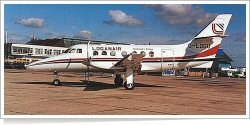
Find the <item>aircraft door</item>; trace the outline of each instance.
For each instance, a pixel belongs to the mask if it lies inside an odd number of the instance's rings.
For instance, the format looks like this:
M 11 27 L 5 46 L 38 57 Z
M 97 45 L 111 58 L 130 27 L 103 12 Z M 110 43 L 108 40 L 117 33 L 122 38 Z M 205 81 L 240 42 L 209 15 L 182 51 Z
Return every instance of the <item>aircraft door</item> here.
M 161 52 L 162 58 L 161 63 L 161 67 L 162 71 L 165 70 L 170 70 L 174 69 L 175 56 L 174 55 L 174 50 L 168 49 L 162 49 Z

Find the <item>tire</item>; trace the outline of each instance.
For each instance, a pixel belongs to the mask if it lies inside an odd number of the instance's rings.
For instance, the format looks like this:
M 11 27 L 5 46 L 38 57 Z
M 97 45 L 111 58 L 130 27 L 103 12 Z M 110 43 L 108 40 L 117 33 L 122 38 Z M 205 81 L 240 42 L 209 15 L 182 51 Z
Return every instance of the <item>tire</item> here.
M 135 87 L 135 83 L 128 85 L 127 86 L 127 81 L 125 81 L 124 84 L 124 86 L 126 90 L 133 90 Z
M 115 85 L 119 87 L 121 87 L 123 83 L 123 79 L 120 77 L 116 77 L 114 80 Z
M 53 85 L 57 86 L 61 86 L 62 85 L 59 79 L 55 79 L 53 82 Z

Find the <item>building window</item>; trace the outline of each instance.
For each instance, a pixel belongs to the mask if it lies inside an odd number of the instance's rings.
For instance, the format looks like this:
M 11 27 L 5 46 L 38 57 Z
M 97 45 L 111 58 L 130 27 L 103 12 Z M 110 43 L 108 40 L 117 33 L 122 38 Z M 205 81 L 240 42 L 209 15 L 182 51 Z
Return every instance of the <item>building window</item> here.
M 106 51 L 102 51 L 102 55 L 107 55 L 107 52 Z
M 152 51 L 150 51 L 149 54 L 150 57 L 153 57 L 154 56 L 154 52 Z
M 98 55 L 98 53 L 99 52 L 95 51 L 93 53 L 94 57 L 96 55 Z
M 60 54 L 60 50 L 54 50 L 54 55 L 59 55 Z
M 146 53 L 143 51 L 142 51 L 139 53 L 143 55 L 143 57 L 145 57 Z
M 49 49 L 49 55 L 52 55 L 52 49 Z
M 120 54 L 124 57 L 128 54 L 126 53 L 128 52 L 124 51 Z
M 115 56 L 116 54 L 116 52 L 115 51 L 111 51 L 110 54 L 111 56 Z

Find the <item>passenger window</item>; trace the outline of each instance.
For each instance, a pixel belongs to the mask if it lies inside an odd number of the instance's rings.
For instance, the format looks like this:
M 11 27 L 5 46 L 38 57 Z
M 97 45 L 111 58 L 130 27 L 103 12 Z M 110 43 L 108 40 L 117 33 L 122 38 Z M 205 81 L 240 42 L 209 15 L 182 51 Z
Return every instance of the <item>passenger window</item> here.
M 75 53 L 76 51 L 76 49 L 73 49 L 69 52 L 71 53 Z
M 142 54 L 144 58 L 146 54 L 144 51 L 141 51 L 140 55 L 141 54 Z
M 102 55 L 107 55 L 107 52 L 106 51 L 102 51 Z
M 120 54 L 124 57 L 128 54 L 126 53 L 128 52 L 124 51 Z
M 77 49 L 77 53 L 82 53 L 82 49 Z
M 98 53 L 99 52 L 95 51 L 94 50 L 93 55 L 98 55 Z
M 154 52 L 152 51 L 150 51 L 149 54 L 150 57 L 153 57 L 154 56 Z
M 111 56 L 115 56 L 116 54 L 116 52 L 115 51 L 111 51 L 110 54 Z

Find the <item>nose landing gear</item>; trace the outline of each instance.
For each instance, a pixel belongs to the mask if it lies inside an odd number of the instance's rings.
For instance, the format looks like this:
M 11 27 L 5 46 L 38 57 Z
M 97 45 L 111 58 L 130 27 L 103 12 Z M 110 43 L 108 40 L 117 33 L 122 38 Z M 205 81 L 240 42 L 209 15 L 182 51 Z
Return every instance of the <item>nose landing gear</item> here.
M 52 84 L 56 86 L 61 86 L 62 85 L 59 79 L 59 76 L 57 71 L 54 71 L 53 76 L 54 74 L 54 80 Z

